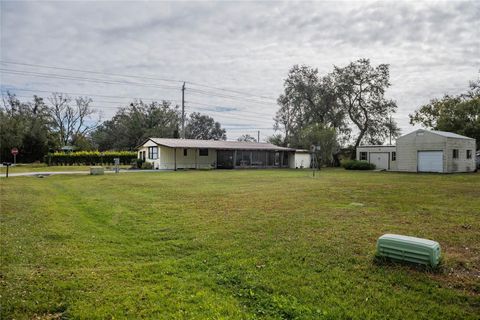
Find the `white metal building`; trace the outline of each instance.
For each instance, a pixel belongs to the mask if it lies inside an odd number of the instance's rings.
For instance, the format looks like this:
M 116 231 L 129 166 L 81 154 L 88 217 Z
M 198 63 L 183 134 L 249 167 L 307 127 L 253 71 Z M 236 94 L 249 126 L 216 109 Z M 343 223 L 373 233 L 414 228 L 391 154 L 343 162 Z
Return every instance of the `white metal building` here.
M 239 168 L 283 168 L 295 167 L 295 149 L 282 147 L 267 143 L 228 141 L 181 139 L 151 138 L 138 147 L 138 158 L 139 158 L 151 163 L 155 169 L 166 169 L 170 170 L 185 169 L 220 168 L 226 169 Z
M 385 146 L 377 145 L 366 145 L 364 146 L 359 146 L 356 151 L 357 153 L 356 158 L 359 160 L 363 160 L 375 164 L 377 169 L 391 170 L 393 171 L 397 170 L 396 151 L 396 147 L 389 145 Z
M 442 172 L 446 173 L 461 172 L 470 172 L 475 170 L 475 157 L 476 143 L 475 139 L 449 132 L 424 130 L 420 129 L 405 135 L 397 139 L 397 156 L 398 160 L 397 169 L 401 171 L 428 172 Z
M 307 150 L 300 149 L 296 149 L 294 153 L 290 153 L 289 156 L 289 160 L 290 168 L 300 169 L 305 168 L 310 168 L 311 166 L 311 152 Z
M 420 129 L 402 136 L 397 139 L 396 146 L 361 146 L 357 148 L 357 160 L 364 160 L 375 164 L 377 168 L 396 171 L 415 172 L 438 172 L 442 173 L 465 172 L 470 172 L 475 171 L 475 157 L 476 143 L 475 139 L 453 133 L 440 131 L 433 131 Z

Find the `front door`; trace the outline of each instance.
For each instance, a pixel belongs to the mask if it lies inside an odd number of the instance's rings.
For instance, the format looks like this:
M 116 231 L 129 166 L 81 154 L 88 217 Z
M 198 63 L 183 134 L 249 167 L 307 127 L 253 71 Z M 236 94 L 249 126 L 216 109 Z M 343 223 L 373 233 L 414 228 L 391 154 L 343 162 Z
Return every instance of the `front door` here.
M 370 153 L 370 163 L 375 164 L 376 168 L 377 169 L 381 169 L 388 170 L 389 168 L 389 153 L 372 153 L 374 152 Z

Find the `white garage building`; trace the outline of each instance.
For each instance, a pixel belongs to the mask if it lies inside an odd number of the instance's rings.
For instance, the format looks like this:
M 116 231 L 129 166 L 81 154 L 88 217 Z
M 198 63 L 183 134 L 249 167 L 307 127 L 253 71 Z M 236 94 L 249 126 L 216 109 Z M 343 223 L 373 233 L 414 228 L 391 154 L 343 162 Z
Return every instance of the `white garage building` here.
M 464 172 L 470 172 L 475 171 L 475 157 L 476 143 L 475 139 L 453 133 L 440 131 L 434 131 L 419 129 L 403 136 L 399 137 L 395 146 L 360 146 L 357 150 L 357 160 L 364 160 L 375 164 L 378 169 L 383 169 L 395 171 L 416 172 L 439 172 L 443 173 Z

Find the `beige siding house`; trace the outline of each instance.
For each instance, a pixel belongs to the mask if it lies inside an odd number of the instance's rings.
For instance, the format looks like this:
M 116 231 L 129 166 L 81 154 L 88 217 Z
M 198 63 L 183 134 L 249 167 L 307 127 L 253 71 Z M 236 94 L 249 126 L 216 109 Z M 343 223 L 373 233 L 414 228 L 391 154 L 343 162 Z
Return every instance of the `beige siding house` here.
M 398 138 L 395 146 L 360 146 L 357 150 L 357 160 L 364 160 L 375 164 L 378 169 L 383 169 L 395 171 L 414 172 L 438 172 L 442 173 L 469 172 L 475 171 L 475 157 L 476 143 L 475 139 L 448 132 L 427 130 L 419 129 Z
M 295 149 L 281 147 L 268 143 L 229 141 L 199 140 L 184 139 L 151 138 L 138 147 L 138 158 L 146 161 L 152 163 L 154 169 L 173 170 L 182 169 L 206 169 L 221 168 L 225 169 L 240 168 L 285 168 L 292 167 L 291 159 L 295 160 Z

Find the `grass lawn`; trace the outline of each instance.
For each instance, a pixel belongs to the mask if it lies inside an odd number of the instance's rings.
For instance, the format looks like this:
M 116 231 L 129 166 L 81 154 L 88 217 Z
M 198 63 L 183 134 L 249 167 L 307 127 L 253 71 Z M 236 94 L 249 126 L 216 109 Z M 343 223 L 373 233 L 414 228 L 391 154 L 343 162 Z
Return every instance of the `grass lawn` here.
M 293 170 L 200 171 L 143 173 L 96 176 L 52 176 L 44 178 L 22 177 L 1 180 L 1 319 L 94 319 L 117 318 L 194 319 L 478 319 L 480 312 L 480 174 L 404 174 L 381 172 L 354 172 L 334 169 L 322 171 L 314 180 L 307 171 Z M 391 263 L 375 263 L 374 257 L 376 238 L 385 233 L 397 233 L 433 239 L 440 242 L 445 256 L 438 271 Z
M 80 165 L 64 166 L 48 166 L 43 163 L 38 164 L 19 164 L 15 166 L 9 166 L 9 174 L 15 173 L 34 172 L 43 172 L 47 171 L 51 172 L 66 171 L 89 171 L 91 166 Z M 131 167 L 130 165 L 120 165 L 119 167 L 122 169 L 127 169 Z M 6 167 L 0 167 L 0 173 L 5 174 L 6 172 Z M 114 166 L 110 165 L 108 166 L 103 166 L 108 169 L 113 169 Z

